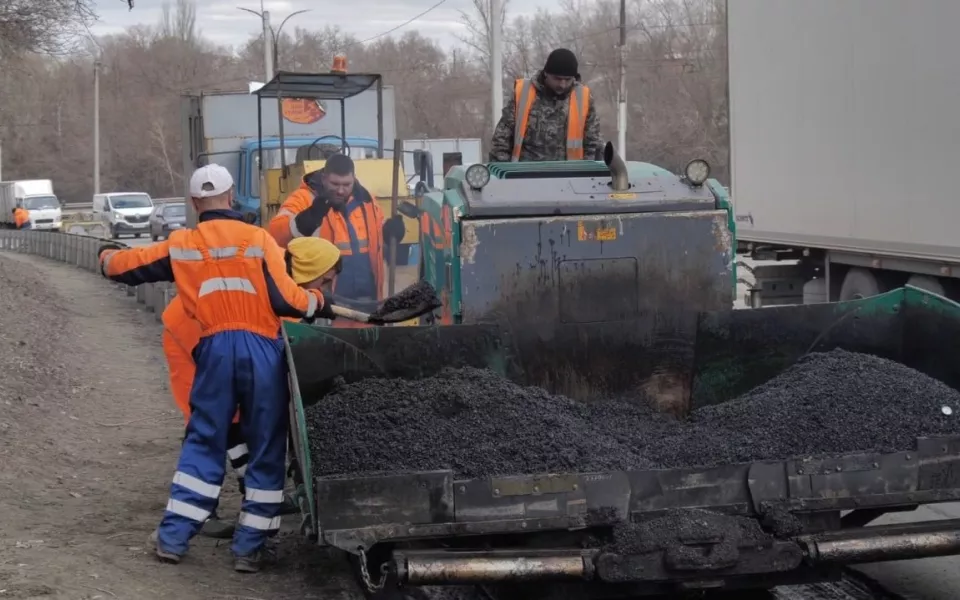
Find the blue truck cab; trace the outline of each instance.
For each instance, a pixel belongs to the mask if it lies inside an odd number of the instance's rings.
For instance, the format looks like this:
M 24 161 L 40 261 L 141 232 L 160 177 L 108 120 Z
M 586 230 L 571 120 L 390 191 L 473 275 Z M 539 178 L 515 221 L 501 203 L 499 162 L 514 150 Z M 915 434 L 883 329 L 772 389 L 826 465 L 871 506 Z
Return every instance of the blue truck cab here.
M 258 225 L 260 210 L 260 173 L 259 169 L 260 153 L 260 144 L 257 139 L 250 139 L 243 142 L 240 147 L 239 168 L 235 201 L 236 209 L 242 212 L 253 212 L 258 215 Z M 284 165 L 298 164 L 298 150 L 307 146 L 316 145 L 322 151 L 341 151 L 341 137 L 330 135 L 320 137 L 308 136 L 284 137 L 283 162 L 281 158 L 280 140 L 276 138 L 263 139 L 262 144 L 262 154 L 265 169 L 278 169 Z M 377 158 L 378 144 L 376 138 L 347 136 L 346 141 L 350 149 L 350 156 L 355 160 Z

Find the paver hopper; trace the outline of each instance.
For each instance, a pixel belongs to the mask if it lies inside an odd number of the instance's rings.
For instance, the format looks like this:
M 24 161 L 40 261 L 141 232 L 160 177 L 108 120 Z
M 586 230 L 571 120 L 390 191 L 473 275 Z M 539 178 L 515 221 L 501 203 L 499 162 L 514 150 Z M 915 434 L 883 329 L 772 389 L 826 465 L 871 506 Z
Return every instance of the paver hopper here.
M 643 163 L 622 164 L 608 148 L 606 163 L 512 164 L 449 172 L 442 191 L 425 194 L 422 205 L 423 275 L 444 297 L 442 314 L 420 327 L 336 330 L 293 323 L 285 325 L 293 393 L 291 408 L 304 533 L 370 563 L 364 582 L 375 589 L 379 564 L 397 581 L 411 585 L 512 583 L 559 579 L 577 587 L 577 597 L 625 597 L 711 587 L 758 587 L 830 578 L 846 563 L 960 553 L 960 522 L 926 523 L 902 530 L 862 527 L 882 512 L 960 498 L 960 438 L 917 439 L 915 446 L 893 454 L 862 453 L 822 459 L 787 459 L 701 468 L 581 473 L 533 473 L 469 479 L 448 470 L 355 477 L 312 477 L 304 406 L 320 400 L 336 376 L 355 382 L 370 377 L 423 378 L 449 367 L 488 367 L 517 383 L 538 386 L 585 402 L 626 393 L 679 416 L 700 405 L 723 402 L 769 379 L 809 352 L 841 348 L 892 358 L 960 389 L 960 305 L 911 287 L 855 302 L 733 311 L 733 226 L 724 189 L 714 182 L 699 185 Z M 805 527 L 803 537 L 774 537 L 742 547 L 732 540 L 699 539 L 633 556 L 618 556 L 598 546 L 593 534 L 610 528 L 616 514 L 643 523 L 674 509 L 702 508 L 756 520 L 777 511 L 792 513 Z M 536 598 L 529 588 L 518 597 Z
M 536 597 L 528 582 L 545 580 L 576 589 L 579 598 L 631 597 L 713 587 L 764 587 L 838 578 L 843 565 L 960 553 L 960 521 L 941 521 L 902 526 L 863 527 L 882 513 L 960 499 L 960 436 L 917 439 L 914 446 L 889 454 L 866 452 L 823 458 L 796 458 L 698 468 L 598 473 L 535 473 L 465 480 L 449 470 L 361 477 L 311 478 L 304 405 L 318 401 L 331 374 L 355 380 L 373 376 L 419 378 L 446 367 L 469 366 L 491 368 L 520 383 L 563 388 L 554 371 L 527 366 L 543 364 L 543 357 L 495 323 L 366 330 L 340 330 L 296 324 L 285 324 L 293 386 L 292 411 L 304 532 L 317 541 L 371 561 L 371 570 L 381 562 L 394 581 L 411 585 L 508 584 L 523 597 Z M 722 402 L 769 379 L 809 352 L 842 348 L 892 358 L 960 389 L 960 304 L 909 286 L 880 296 L 843 303 L 742 310 L 677 312 L 674 316 L 669 363 L 689 377 L 681 406 Z M 804 525 L 803 535 L 777 536 L 728 548 L 729 540 L 692 538 L 681 546 L 622 557 L 598 546 L 596 536 L 619 514 L 641 523 L 664 515 L 669 509 L 708 509 L 735 519 L 790 513 Z M 596 354 L 622 369 L 630 369 L 638 355 L 658 361 L 659 338 L 648 335 L 610 345 L 596 342 L 612 336 L 610 323 L 584 324 L 579 336 L 563 338 L 569 362 Z M 620 321 L 621 341 L 637 333 L 637 322 Z

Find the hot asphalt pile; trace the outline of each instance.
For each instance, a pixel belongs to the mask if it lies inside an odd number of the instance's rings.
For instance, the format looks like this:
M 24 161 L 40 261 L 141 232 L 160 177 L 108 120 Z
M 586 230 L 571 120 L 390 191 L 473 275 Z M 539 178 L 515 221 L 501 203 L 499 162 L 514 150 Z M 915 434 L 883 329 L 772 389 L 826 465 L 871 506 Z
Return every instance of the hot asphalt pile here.
M 960 392 L 901 364 L 871 356 L 836 350 L 807 356 L 774 379 L 733 401 L 696 410 L 685 423 L 653 412 L 644 401 L 614 400 L 583 404 L 530 387 L 517 386 L 488 371 L 472 369 L 447 370 L 436 377 L 414 381 L 373 379 L 341 387 L 307 410 L 314 473 L 319 476 L 366 474 L 452 468 L 461 478 L 530 473 L 684 467 L 864 451 L 888 452 L 913 448 L 917 436 L 960 434 Z M 943 406 L 951 407 L 953 415 L 944 415 Z
M 427 281 L 421 280 L 388 298 L 384 302 L 371 316 L 379 318 L 389 317 L 395 314 L 421 308 L 436 308 L 442 305 L 435 289 Z

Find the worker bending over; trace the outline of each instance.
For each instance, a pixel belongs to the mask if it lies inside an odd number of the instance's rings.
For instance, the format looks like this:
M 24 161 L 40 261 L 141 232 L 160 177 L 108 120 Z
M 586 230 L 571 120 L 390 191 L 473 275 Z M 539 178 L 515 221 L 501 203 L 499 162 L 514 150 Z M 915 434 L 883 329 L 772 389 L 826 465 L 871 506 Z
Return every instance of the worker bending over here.
M 196 369 L 192 352 L 199 343 L 202 333 L 199 322 L 189 317 L 179 296 L 176 296 L 164 311 L 162 317 L 164 328 L 162 337 L 163 347 L 168 366 L 172 394 L 176 405 L 184 415 L 186 425 L 189 421 L 190 412 L 189 399 Z M 300 238 L 289 243 L 285 258 L 288 272 L 296 283 L 303 288 L 320 290 L 331 285 L 342 266 L 339 250 L 329 242 L 318 238 Z M 241 495 L 245 493 L 244 479 L 249 453 L 240 428 L 238 411 L 235 415 L 228 431 L 227 453 L 230 463 L 236 474 Z M 220 537 L 233 533 L 233 526 L 220 520 L 215 510 L 200 531 L 212 537 Z M 289 497 L 285 496 L 280 514 L 295 514 L 298 509 Z
M 287 373 L 280 331 L 280 317 L 305 318 L 332 318 L 331 303 L 317 290 L 301 290 L 286 272 L 283 252 L 264 230 L 243 222 L 241 214 L 231 210 L 234 188 L 230 173 L 220 165 L 208 165 L 194 171 L 190 183 L 190 200 L 199 215 L 198 227 L 175 231 L 165 241 L 142 247 L 121 250 L 111 243 L 100 250 L 100 269 L 105 277 L 130 285 L 161 281 L 174 281 L 187 314 L 199 322 L 202 336 L 195 349 L 196 373 L 190 395 L 190 418 L 166 509 L 159 528 L 156 555 L 163 561 L 177 563 L 188 550 L 189 542 L 216 508 L 224 475 L 229 425 L 239 405 L 241 430 L 249 451 L 242 508 L 232 543 L 236 571 L 255 572 L 260 568 L 267 537 L 277 532 L 280 521 L 278 514 L 283 497 L 287 435 Z
M 355 308 L 368 311 L 384 297 L 384 246 L 392 239 L 401 240 L 405 232 L 402 219 L 399 215 L 386 220 L 374 197 L 356 180 L 353 160 L 348 155 L 336 154 L 328 158 L 323 169 L 306 175 L 299 189 L 290 194 L 275 217 L 269 222 L 269 231 L 281 246 L 285 247 L 292 239 L 315 236 L 330 241 L 340 250 L 344 268 L 337 279 L 335 293 L 339 303 L 349 304 Z M 338 326 L 362 326 L 338 321 Z
M 32 225 L 30 219 L 28 211 L 18 206 L 12 210 L 15 226 L 18 229 L 31 229 Z
M 571 50 L 561 48 L 551 52 L 543 69 L 532 79 L 517 79 L 493 136 L 489 158 L 490 162 L 596 160 L 603 147 L 598 118 L 591 100 L 590 88 L 580 82 L 577 58 Z

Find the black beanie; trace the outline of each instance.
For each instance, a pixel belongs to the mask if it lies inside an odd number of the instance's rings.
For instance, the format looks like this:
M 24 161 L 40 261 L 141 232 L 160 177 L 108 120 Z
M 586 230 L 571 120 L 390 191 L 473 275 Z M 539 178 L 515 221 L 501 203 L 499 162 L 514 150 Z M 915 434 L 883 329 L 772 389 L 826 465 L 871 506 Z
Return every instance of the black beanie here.
M 553 51 L 549 55 L 543 70 L 547 74 L 562 77 L 579 77 L 578 61 L 574 53 L 568 49 L 561 48 Z

